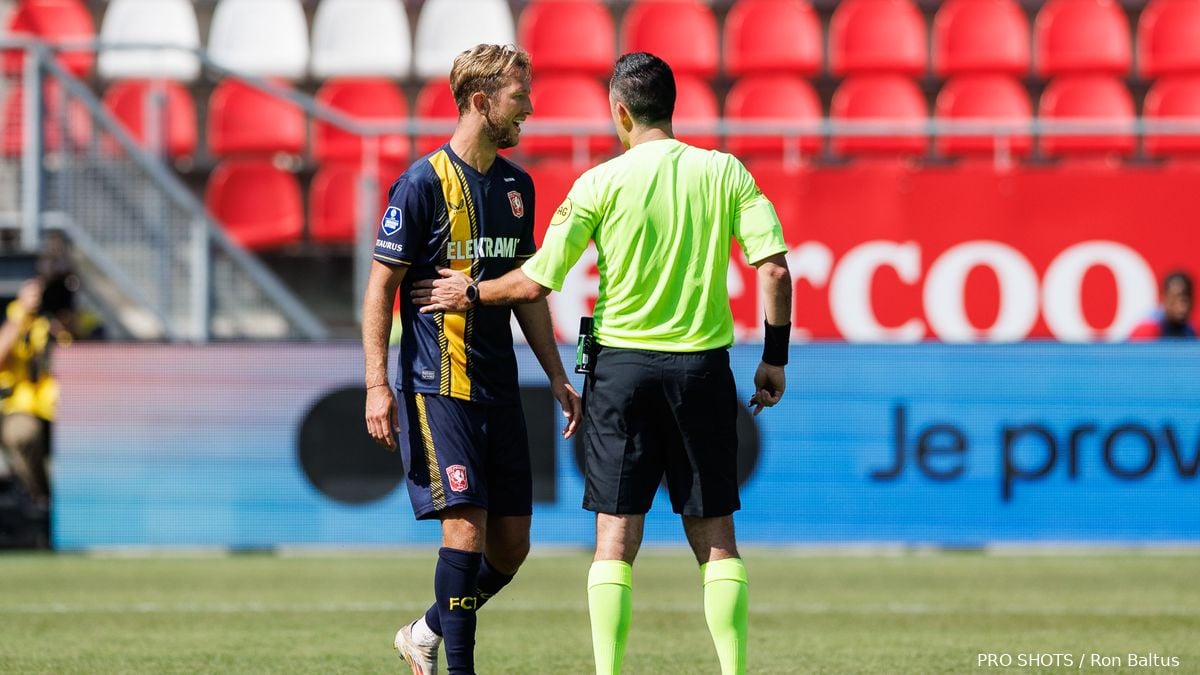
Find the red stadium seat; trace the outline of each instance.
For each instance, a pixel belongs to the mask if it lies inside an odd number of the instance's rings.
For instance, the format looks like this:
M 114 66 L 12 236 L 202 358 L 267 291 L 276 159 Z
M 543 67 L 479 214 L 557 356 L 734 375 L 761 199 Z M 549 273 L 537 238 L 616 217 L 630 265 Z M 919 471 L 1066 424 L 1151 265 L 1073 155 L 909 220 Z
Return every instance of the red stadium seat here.
M 1039 76 L 1050 77 L 1066 74 L 1098 74 L 1125 75 L 1130 69 L 1132 51 L 1130 29 L 1120 4 L 1112 0 L 1049 0 L 1038 13 L 1035 23 L 1035 66 Z
M 220 82 L 210 96 L 208 112 L 208 141 L 211 152 L 218 157 L 241 153 L 265 153 L 280 152 L 298 154 L 304 149 L 306 122 L 302 109 L 287 101 L 258 90 L 239 80 L 228 78 Z M 288 87 L 282 80 L 273 80 L 275 86 Z
M 1159 80 L 1151 87 L 1144 100 L 1143 115 L 1145 119 L 1157 121 L 1169 121 L 1173 119 L 1186 119 L 1190 121 L 1200 119 L 1200 74 L 1165 77 Z M 1200 134 L 1175 135 L 1147 134 L 1145 141 L 1147 153 L 1156 156 L 1190 156 L 1194 158 L 1200 154 Z
M 1028 72 L 1030 65 L 1030 36 L 1028 23 L 1021 7 L 1015 0 L 948 0 L 937 12 L 933 24 L 932 57 L 934 73 L 940 77 L 968 74 L 996 73 L 1023 76 Z
M 382 166 L 376 181 L 376 193 L 370 204 L 368 214 L 359 214 L 359 189 L 364 175 L 358 166 L 351 164 L 335 163 L 323 167 L 315 174 L 310 185 L 309 198 L 309 236 L 313 241 L 321 243 L 355 243 L 357 226 L 363 222 L 378 224 L 379 215 L 386 208 L 388 191 L 391 184 L 404 168 L 400 165 Z
M 535 240 L 540 247 L 554 211 L 561 205 L 576 180 L 588 166 L 562 160 L 545 160 L 524 165 L 537 189 L 537 197 L 534 216 Z
M 928 148 L 928 138 L 915 128 L 926 121 L 928 113 L 925 98 L 914 80 L 898 75 L 863 75 L 846 79 L 836 91 L 831 103 L 830 117 L 837 121 L 872 121 L 896 123 L 913 123 L 914 134 L 901 136 L 861 136 L 845 135 L 832 138 L 833 152 L 840 154 L 906 156 L 923 154 Z
M 414 116 L 420 120 L 454 122 L 458 117 L 458 109 L 447 80 L 434 80 L 425 84 L 418 94 L 415 104 Z M 428 154 L 449 140 L 452 132 L 448 130 L 443 134 L 421 135 L 416 138 L 416 152 L 420 157 Z
M 95 24 L 85 4 L 79 0 L 23 0 L 8 18 L 6 29 L 0 32 L 18 36 L 30 36 L 55 44 L 93 40 L 96 36 Z M 95 53 L 91 51 L 65 51 L 59 57 L 58 63 L 78 77 L 88 77 L 95 63 Z M 7 75 L 19 75 L 23 70 L 24 56 L 23 51 L 13 50 L 4 53 L 3 72 Z
M 730 121 L 785 120 L 796 122 L 819 122 L 822 117 L 821 101 L 810 83 L 802 78 L 784 75 L 762 75 L 742 78 L 730 90 L 725 100 L 725 118 Z M 746 136 L 730 135 L 727 140 L 727 150 L 743 159 L 762 157 L 781 158 L 788 144 L 806 154 L 814 154 L 820 151 L 821 141 L 819 136 L 809 135 L 787 140 L 781 137 Z
M 622 19 L 622 52 L 649 52 L 665 60 L 676 75 L 689 74 L 710 78 L 716 74 L 719 53 L 717 23 L 710 8 L 698 0 L 638 0 L 631 5 Z
M 530 53 L 539 74 L 564 72 L 594 75 L 605 75 L 611 72 L 615 57 L 615 29 L 610 11 L 605 4 L 596 0 L 534 0 L 522 11 L 518 24 L 518 43 Z
M 153 95 L 160 87 L 163 97 L 163 104 L 156 114 L 160 115 L 158 122 L 159 136 L 156 146 L 171 158 L 193 155 L 196 149 L 198 135 L 196 106 L 191 94 L 183 85 L 175 81 L 152 82 L 143 80 L 118 81 L 108 88 L 104 96 L 104 105 L 129 131 L 136 141 L 148 146 L 148 111 L 153 109 Z
M 716 123 L 720 117 L 720 112 L 716 97 L 708 83 L 700 78 L 685 75 L 676 77 L 677 96 L 673 121 L 676 125 L 685 124 Z M 707 149 L 717 149 L 721 146 L 719 136 L 712 133 L 685 133 L 676 135 L 679 140 L 688 144 Z
M 80 101 L 69 97 L 64 110 L 62 87 L 53 78 L 43 81 L 43 152 L 57 152 L 65 150 L 80 150 L 88 144 L 92 135 L 92 126 L 90 113 Z M 10 157 L 21 155 L 24 147 L 24 102 L 23 88 L 16 82 L 11 82 L 8 87 L 3 107 L 3 126 L 0 130 L 0 155 Z
M 298 241 L 302 233 L 304 221 L 300 187 L 294 175 L 275 167 L 268 159 L 233 159 L 220 163 L 210 176 L 205 199 L 208 210 L 234 240 L 243 246 L 255 250 L 271 248 Z
M 844 0 L 834 11 L 829 28 L 829 49 L 830 69 L 836 76 L 875 73 L 892 73 L 914 75 L 924 74 L 927 64 L 927 51 L 925 23 L 917 7 L 908 0 Z
M 1039 115 L 1043 120 L 1066 121 L 1108 121 L 1134 123 L 1134 105 L 1131 95 L 1122 82 L 1116 78 L 1103 75 L 1060 76 L 1052 81 L 1043 92 L 1039 106 Z M 1131 132 L 1115 131 L 1093 136 L 1072 136 L 1045 134 L 1041 141 L 1042 150 L 1050 156 L 1067 156 L 1128 155 L 1134 153 L 1135 139 Z
M 823 44 L 819 19 L 806 0 L 739 0 L 731 8 L 724 21 L 724 70 L 733 77 L 751 74 L 779 74 L 816 75 L 821 69 Z
M 1200 73 L 1200 4 L 1192 0 L 1151 0 L 1140 15 L 1138 22 L 1137 60 L 1140 74 L 1145 78 L 1152 78 L 1164 75 Z
M 585 76 L 549 75 L 544 77 L 539 77 L 533 82 L 531 98 L 534 110 L 533 122 L 598 122 L 611 124 L 608 94 L 605 88 L 593 79 Z M 524 153 L 552 157 L 566 157 L 578 154 L 576 139 L 570 135 L 554 136 L 531 136 L 522 137 L 519 148 Z M 606 154 L 613 150 L 615 137 L 610 130 L 599 134 L 587 136 L 585 147 L 589 155 Z
M 408 105 L 402 91 L 388 79 L 363 78 L 328 81 L 316 94 L 316 100 L 357 120 L 399 122 L 405 121 L 408 115 Z M 340 129 L 329 123 L 319 122 L 315 125 L 314 154 L 317 161 L 324 162 L 335 160 L 359 160 L 367 150 L 365 138 Z M 378 137 L 377 156 L 380 161 L 401 162 L 409 155 L 409 139 L 403 134 L 386 134 Z
M 1032 108 L 1026 89 L 1014 78 L 1004 75 L 966 75 L 949 80 L 939 93 L 935 106 L 935 116 L 942 120 L 965 120 L 980 119 L 1028 122 L 1032 120 Z M 994 155 L 997 149 L 998 138 L 994 137 L 943 135 L 937 139 L 938 150 L 947 156 Z M 1010 136 L 1005 142 L 1010 153 L 1017 156 L 1026 156 L 1031 152 L 1032 142 L 1028 134 Z

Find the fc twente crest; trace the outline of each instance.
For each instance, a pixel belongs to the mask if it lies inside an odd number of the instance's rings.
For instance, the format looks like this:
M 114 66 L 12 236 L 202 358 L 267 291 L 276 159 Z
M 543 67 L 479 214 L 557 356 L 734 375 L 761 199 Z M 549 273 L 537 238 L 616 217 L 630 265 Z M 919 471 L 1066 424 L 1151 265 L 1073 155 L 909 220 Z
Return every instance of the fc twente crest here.
M 518 218 L 522 218 L 524 214 L 524 207 L 521 195 L 518 191 L 509 191 L 507 194 L 514 217 Z

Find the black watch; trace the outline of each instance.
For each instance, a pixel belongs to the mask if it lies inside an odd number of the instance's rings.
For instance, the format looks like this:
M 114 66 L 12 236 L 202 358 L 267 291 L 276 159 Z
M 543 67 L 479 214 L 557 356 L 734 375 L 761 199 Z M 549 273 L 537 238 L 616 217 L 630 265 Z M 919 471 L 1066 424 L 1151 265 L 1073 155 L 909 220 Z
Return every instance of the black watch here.
M 479 303 L 479 286 L 478 282 L 474 282 L 466 287 L 464 294 L 467 301 L 474 305 Z

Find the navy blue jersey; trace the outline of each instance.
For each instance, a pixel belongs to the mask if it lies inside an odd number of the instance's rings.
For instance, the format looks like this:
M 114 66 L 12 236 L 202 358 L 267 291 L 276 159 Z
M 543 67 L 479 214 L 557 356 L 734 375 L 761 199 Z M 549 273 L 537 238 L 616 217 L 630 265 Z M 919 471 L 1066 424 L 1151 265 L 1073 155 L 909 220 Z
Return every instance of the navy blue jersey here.
M 465 163 L 447 145 L 413 163 L 392 185 L 375 244 L 374 258 L 384 264 L 410 266 L 400 287 L 402 335 L 396 386 L 403 391 L 443 395 L 474 402 L 508 404 L 520 400 L 511 331 L 511 311 L 509 307 L 481 306 L 468 311 L 421 314 L 410 298 L 414 281 L 438 277 L 437 266 L 460 270 L 479 281 L 497 278 L 516 268 L 518 261 L 535 253 L 533 233 L 534 191 L 532 180 L 521 168 L 499 156 L 485 176 Z

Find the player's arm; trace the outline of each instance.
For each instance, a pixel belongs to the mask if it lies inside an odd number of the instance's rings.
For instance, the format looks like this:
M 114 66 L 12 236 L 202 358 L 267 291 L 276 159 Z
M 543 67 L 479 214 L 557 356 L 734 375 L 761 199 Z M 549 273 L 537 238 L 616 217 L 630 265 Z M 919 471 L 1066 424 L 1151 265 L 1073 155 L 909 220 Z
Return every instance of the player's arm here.
M 405 174 L 394 183 L 389 192 L 389 201 L 377 232 L 372 264 L 363 298 L 363 341 L 365 364 L 365 385 L 367 392 L 365 416 L 369 433 L 376 442 L 392 450 L 398 446 L 395 432 L 398 426 L 395 399 L 386 369 L 395 297 L 410 264 L 415 261 L 424 244 L 432 216 L 431 195 L 436 186 Z
M 393 320 L 392 310 L 397 290 L 408 268 L 402 265 L 390 266 L 375 260 L 372 264 L 363 300 L 363 319 L 362 334 L 365 363 L 366 408 L 365 412 L 368 431 L 376 442 L 392 450 L 396 448 L 395 430 L 397 426 L 396 403 L 390 384 L 387 364 L 389 339 Z
M 570 439 L 574 434 L 582 415 L 582 406 L 580 396 L 568 379 L 560 358 L 553 331 L 553 325 L 547 302 L 544 298 L 532 303 L 514 306 L 514 313 L 530 347 L 550 382 L 552 392 L 562 409 L 567 424 L 563 431 L 563 439 Z

